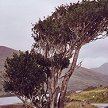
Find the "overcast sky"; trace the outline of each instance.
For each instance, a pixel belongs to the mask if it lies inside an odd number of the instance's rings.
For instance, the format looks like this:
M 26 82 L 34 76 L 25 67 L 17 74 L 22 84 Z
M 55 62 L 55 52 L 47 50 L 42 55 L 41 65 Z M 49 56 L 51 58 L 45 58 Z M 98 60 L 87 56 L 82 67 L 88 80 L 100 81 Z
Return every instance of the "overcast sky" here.
M 0 0 L 0 46 L 5 46 L 18 50 L 26 50 L 30 49 L 33 43 L 33 39 L 31 37 L 32 32 L 31 31 L 32 26 L 31 23 L 33 23 L 37 22 L 40 17 L 41 19 L 45 16 L 50 15 L 55 9 L 58 5 L 65 4 L 67 3 L 68 4 L 71 2 L 75 2 L 78 0 Z M 88 68 L 97 67 L 108 61 L 108 39 L 106 38 L 107 39 L 99 40 L 98 41 L 85 45 L 82 49 L 80 55 L 80 60 L 84 60 L 83 61 L 82 67 L 83 66 Z

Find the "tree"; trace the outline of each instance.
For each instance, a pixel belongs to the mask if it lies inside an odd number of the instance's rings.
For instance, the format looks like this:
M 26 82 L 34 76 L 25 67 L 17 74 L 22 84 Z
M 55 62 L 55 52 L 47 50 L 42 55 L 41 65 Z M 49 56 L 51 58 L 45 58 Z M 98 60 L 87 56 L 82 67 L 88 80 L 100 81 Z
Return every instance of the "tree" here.
M 26 107 L 28 108 L 28 105 L 30 108 L 34 108 L 32 107 L 35 106 L 38 108 L 44 108 L 45 104 L 46 95 L 47 89 L 47 80 L 49 76 L 50 78 L 50 68 L 49 70 L 50 63 L 48 59 L 44 59 L 44 57 L 40 54 L 36 53 L 32 50 L 30 53 L 29 51 L 23 52 L 19 52 L 19 54 L 14 54 L 12 58 L 7 58 L 5 64 L 5 77 L 4 88 L 6 92 L 14 93 L 17 97 L 21 99 L 25 106 Z
M 76 67 L 78 58 L 79 52 L 82 46 L 95 40 L 103 38 L 107 36 L 108 32 L 108 0 L 92 0 L 94 1 L 86 0 L 81 1 L 83 2 L 74 3 L 70 3 L 70 5 L 62 5 L 57 8 L 52 14 L 53 15 L 49 16 L 43 20 L 39 19 L 38 23 L 34 24 L 32 29 L 33 33 L 32 37 L 33 37 L 35 41 L 34 46 L 36 52 L 40 53 L 46 58 L 51 58 L 51 77 L 48 78 L 48 84 L 49 102 L 50 108 L 64 108 L 64 104 L 67 87 L 69 80 L 73 73 Z M 62 64 L 67 64 L 68 67 L 69 62 L 70 58 L 72 61 L 68 71 L 62 77 L 62 70 L 65 68 L 62 68 Z M 59 80 L 62 80 L 62 84 L 60 86 L 59 84 Z M 60 62 L 63 61 L 62 63 Z

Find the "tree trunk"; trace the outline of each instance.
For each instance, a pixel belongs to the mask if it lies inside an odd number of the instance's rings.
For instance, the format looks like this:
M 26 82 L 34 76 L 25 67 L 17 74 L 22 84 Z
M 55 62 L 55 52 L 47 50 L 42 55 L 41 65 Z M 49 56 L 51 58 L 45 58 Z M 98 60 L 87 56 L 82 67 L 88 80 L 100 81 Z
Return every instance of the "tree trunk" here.
M 78 57 L 80 48 L 79 48 L 75 50 L 75 52 L 71 66 L 69 70 L 64 77 L 63 81 L 62 82 L 60 93 L 59 101 L 58 106 L 58 108 L 64 108 L 65 97 L 68 84 L 70 78 L 74 71 L 75 70 Z
M 50 74 L 52 74 L 50 79 L 49 80 L 49 87 L 48 85 L 49 93 L 49 100 L 50 108 L 58 108 L 58 95 L 60 91 L 60 87 L 58 85 L 57 87 L 58 81 L 58 77 L 56 75 L 58 71 L 59 70 L 54 67 L 52 70 L 52 73 Z
M 54 108 L 54 97 L 55 85 L 54 72 L 54 68 L 52 68 L 51 76 L 52 77 L 48 79 L 48 84 L 49 98 L 49 106 L 50 108 Z
M 54 102 L 55 108 L 58 108 L 58 102 L 60 90 L 60 87 L 57 87 L 56 89 Z

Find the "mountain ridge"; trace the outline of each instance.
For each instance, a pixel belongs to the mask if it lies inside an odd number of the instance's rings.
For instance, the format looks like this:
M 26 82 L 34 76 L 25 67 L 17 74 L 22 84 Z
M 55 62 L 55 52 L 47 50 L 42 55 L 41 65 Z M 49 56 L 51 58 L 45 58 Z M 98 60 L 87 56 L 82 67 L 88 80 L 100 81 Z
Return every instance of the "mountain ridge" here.
M 89 69 L 82 67 L 81 67 L 76 70 L 74 72 L 70 79 L 68 87 L 68 90 L 71 91 L 82 90 L 87 88 L 91 86 L 96 87 L 101 85 L 106 86 L 108 86 L 108 76 L 101 73 L 98 73 Z
M 0 46 L 0 70 L 1 72 L 4 68 L 2 67 L 4 67 L 4 63 L 7 57 L 10 57 L 14 54 L 12 53 L 17 53 L 18 51 L 8 47 L 4 46 Z
M 99 73 L 104 73 L 102 74 L 108 75 L 108 63 L 105 63 L 100 66 L 96 68 L 95 68 L 90 69 Z
M 74 91 L 79 90 L 83 89 L 82 90 L 87 88 L 91 86 L 98 86 L 102 85 L 104 86 L 108 86 L 108 76 L 106 75 L 104 75 L 98 72 L 93 71 L 89 69 L 82 67 L 81 67 L 76 70 L 74 72 L 71 78 L 70 79 L 68 86 L 68 91 Z M 0 71 L 2 71 L 3 71 L 4 67 L 3 69 L 5 60 L 7 57 L 11 57 L 14 51 L 14 53 L 17 53 L 18 51 L 4 46 L 0 46 Z M 2 89 L 2 85 L 1 84 L 0 86 L 0 89 Z M 64 71 L 67 71 L 67 69 L 64 69 Z M 1 83 L 1 80 L 3 79 L 0 79 L 0 85 Z M 1 75 L 2 72 L 0 72 Z

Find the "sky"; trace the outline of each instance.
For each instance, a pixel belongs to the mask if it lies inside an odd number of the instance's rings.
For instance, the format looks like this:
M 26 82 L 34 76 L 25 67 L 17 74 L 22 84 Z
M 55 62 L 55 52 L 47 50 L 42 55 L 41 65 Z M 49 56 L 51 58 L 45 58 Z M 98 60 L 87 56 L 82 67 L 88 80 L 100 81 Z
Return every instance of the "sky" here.
M 39 19 L 40 17 L 41 19 L 45 16 L 46 17 L 52 13 L 55 9 L 56 7 L 62 4 L 68 4 L 73 2 L 77 2 L 77 0 L 0 0 L 0 46 L 5 46 L 18 50 L 23 50 L 23 51 L 31 49 L 31 47 L 33 43 L 33 38 L 31 37 L 32 31 L 31 33 L 32 24 L 35 24 Z M 83 61 L 81 65 L 87 68 L 92 68 L 97 67 L 103 64 L 104 63 L 108 62 L 108 49 L 107 51 L 108 45 L 108 38 L 100 40 L 87 44 L 81 50 L 79 57 L 79 61 Z

